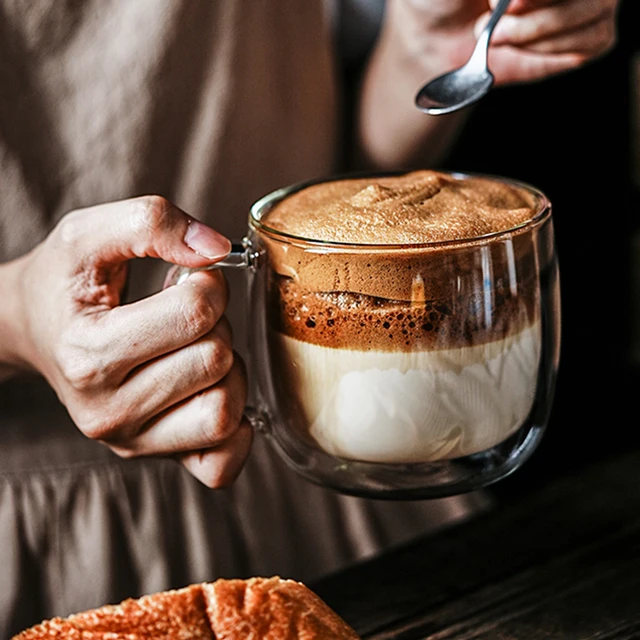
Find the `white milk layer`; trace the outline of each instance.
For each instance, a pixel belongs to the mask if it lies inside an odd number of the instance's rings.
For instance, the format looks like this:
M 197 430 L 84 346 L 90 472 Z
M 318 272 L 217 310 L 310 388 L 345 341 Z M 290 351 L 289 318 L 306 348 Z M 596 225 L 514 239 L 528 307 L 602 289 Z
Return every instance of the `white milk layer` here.
M 323 347 L 280 335 L 285 359 L 289 359 L 295 388 L 290 391 L 298 396 L 307 418 L 310 433 L 325 452 L 347 458 L 370 462 L 409 463 L 432 461 L 464 456 L 491 448 L 504 440 L 520 427 L 531 409 L 534 397 L 540 356 L 540 326 L 536 323 L 515 336 L 483 345 L 450 350 L 403 352 L 360 351 Z

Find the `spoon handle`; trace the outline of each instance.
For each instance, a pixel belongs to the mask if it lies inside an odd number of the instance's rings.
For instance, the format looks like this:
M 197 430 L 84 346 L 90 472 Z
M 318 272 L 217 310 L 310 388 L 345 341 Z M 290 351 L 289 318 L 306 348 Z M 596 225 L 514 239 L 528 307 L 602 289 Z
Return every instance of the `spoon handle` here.
M 486 65 L 489 42 L 494 29 L 500 19 L 510 3 L 511 0 L 499 0 L 487 23 L 479 36 L 468 64 L 472 68 L 482 69 Z
M 509 4 L 510 4 L 510 0 L 499 0 L 499 1 L 492 13 L 483 31 L 487 33 L 489 37 L 493 31 L 498 21 L 506 10 Z

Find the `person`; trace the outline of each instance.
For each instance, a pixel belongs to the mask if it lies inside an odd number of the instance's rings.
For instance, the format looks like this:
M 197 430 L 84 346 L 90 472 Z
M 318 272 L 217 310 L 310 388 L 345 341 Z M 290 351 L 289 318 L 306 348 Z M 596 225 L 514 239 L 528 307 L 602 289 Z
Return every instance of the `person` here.
M 437 165 L 463 130 L 468 111 L 437 117 L 427 116 L 413 107 L 414 93 L 427 79 L 466 61 L 490 8 L 483 0 L 388 0 L 370 52 L 364 60 L 356 100 L 348 103 L 340 83 L 338 33 L 356 33 L 361 24 L 343 25 L 347 2 L 281 0 L 277 3 L 143 0 L 133 3 L 103 1 L 18 3 L 0 0 L 0 298 L 0 557 L 3 568 L 0 593 L 0 634 L 4 636 L 45 618 L 207 579 L 277 574 L 307 582 L 371 554 L 473 515 L 488 505 L 481 492 L 426 502 L 383 502 L 350 497 L 308 483 L 289 470 L 243 417 L 248 385 L 246 334 L 240 279 L 214 271 L 196 273 L 183 285 L 162 289 L 168 262 L 196 268 L 214 263 L 229 251 L 229 239 L 244 235 L 249 204 L 275 188 L 345 169 Z M 570 71 L 606 53 L 615 43 L 616 0 L 514 0 L 495 31 L 489 59 L 498 86 L 533 81 Z M 350 166 L 341 166 L 341 143 L 350 141 Z M 340 110 L 353 103 L 352 118 Z

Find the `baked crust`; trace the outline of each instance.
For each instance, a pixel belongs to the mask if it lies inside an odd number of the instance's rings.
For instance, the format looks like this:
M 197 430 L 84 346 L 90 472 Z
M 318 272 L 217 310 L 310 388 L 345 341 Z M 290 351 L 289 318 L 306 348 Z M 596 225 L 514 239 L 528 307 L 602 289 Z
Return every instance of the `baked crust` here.
M 314 593 L 303 584 L 292 580 L 273 578 L 252 578 L 248 580 L 219 580 L 211 584 L 202 585 L 208 605 L 207 609 L 216 640 L 295 640 L 317 640 L 330 638 L 349 640 L 358 640 L 357 634 L 331 609 Z
M 57 617 L 47 620 L 16 635 L 12 640 L 52 640 L 60 638 L 90 640 L 134 640 L 156 638 L 182 640 L 208 639 L 219 640 L 309 640 L 332 638 L 339 640 L 358 640 L 358 635 L 330 608 L 314 593 L 302 583 L 277 577 L 265 578 L 257 577 L 246 580 L 232 579 L 191 585 L 182 589 L 161 592 L 136 599 L 128 599 L 117 605 L 108 605 L 64 618 Z

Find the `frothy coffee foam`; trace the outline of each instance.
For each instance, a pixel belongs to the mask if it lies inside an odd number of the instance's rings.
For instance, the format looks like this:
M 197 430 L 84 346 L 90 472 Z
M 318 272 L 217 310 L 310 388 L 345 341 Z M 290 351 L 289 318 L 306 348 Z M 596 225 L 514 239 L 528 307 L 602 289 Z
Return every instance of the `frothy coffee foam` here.
M 269 228 L 302 238 L 337 243 L 365 243 L 365 248 L 348 248 L 340 252 L 312 251 L 293 242 L 282 242 L 276 237 L 265 235 L 271 269 L 309 291 L 358 293 L 392 300 L 423 301 L 448 295 L 449 274 L 454 270 L 462 274 L 477 267 L 467 254 L 457 253 L 449 243 L 513 229 L 513 256 L 493 256 L 496 268 L 510 260 L 531 257 L 531 248 L 526 235 L 520 232 L 522 225 L 536 214 L 539 202 L 529 191 L 500 181 L 486 178 L 456 178 L 439 172 L 423 170 L 401 176 L 338 180 L 312 185 L 281 200 L 264 216 L 263 223 Z M 447 262 L 442 261 L 443 250 L 448 254 Z M 393 254 L 388 251 L 387 245 L 394 245 Z
M 276 205 L 265 218 L 265 223 L 271 228 L 303 238 L 343 243 L 407 245 L 475 238 L 516 227 L 530 219 L 535 205 L 533 196 L 528 192 L 500 181 L 483 178 L 468 178 L 461 180 L 440 172 L 424 170 L 409 173 L 401 176 L 340 180 L 313 185 L 291 195 Z

